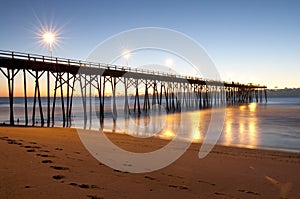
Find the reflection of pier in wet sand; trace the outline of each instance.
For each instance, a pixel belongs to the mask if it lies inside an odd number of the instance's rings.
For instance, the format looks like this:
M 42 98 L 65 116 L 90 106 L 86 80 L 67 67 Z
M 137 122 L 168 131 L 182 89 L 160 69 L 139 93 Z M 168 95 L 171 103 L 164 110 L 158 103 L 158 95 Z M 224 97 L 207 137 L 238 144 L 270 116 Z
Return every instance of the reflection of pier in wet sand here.
M 207 80 L 197 77 L 183 76 L 142 69 L 131 68 L 105 64 L 94 63 L 36 55 L 6 51 L 0 51 L 0 71 L 7 80 L 9 90 L 8 94 L 10 107 L 9 111 L 10 119 L 10 125 L 15 125 L 14 110 L 14 97 L 15 79 L 17 75 L 22 78 L 24 94 L 24 106 L 25 111 L 24 116 L 25 126 L 29 126 L 28 103 L 27 99 L 28 87 L 27 82 L 29 77 L 34 78 L 34 98 L 32 114 L 32 126 L 36 125 L 36 109 L 38 105 L 41 125 L 53 126 L 55 119 L 55 109 L 57 98 L 60 98 L 62 118 L 64 127 L 71 127 L 71 118 L 74 92 L 79 90 L 82 100 L 84 120 L 84 128 L 86 128 L 89 120 L 89 125 L 91 128 L 92 118 L 92 101 L 96 92 L 99 121 L 100 125 L 104 120 L 104 106 L 105 94 L 110 90 L 112 97 L 112 113 L 113 121 L 117 121 L 117 109 L 116 100 L 120 95 L 120 91 L 124 100 L 123 109 L 124 119 L 132 115 L 139 116 L 158 106 L 163 106 L 167 113 L 202 109 L 220 105 L 229 105 L 253 102 L 258 102 L 267 101 L 266 86 L 250 84 L 241 84 L 233 82 L 230 83 L 211 80 Z M 41 83 L 46 79 L 46 86 L 47 106 L 45 111 L 42 106 L 41 93 Z M 135 100 L 128 100 L 131 95 Z M 50 98 L 53 98 L 52 103 Z

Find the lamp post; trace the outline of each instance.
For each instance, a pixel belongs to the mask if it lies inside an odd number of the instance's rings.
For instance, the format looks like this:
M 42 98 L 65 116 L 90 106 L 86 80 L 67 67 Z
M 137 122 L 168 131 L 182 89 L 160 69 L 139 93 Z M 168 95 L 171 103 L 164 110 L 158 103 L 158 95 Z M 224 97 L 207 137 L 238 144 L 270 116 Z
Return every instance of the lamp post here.
M 126 61 L 126 65 L 128 68 L 128 62 L 129 58 L 131 55 L 130 51 L 126 50 L 123 52 L 123 56 Z
M 125 77 L 124 81 L 125 87 L 125 101 L 124 108 L 125 118 L 128 119 L 129 117 L 129 113 L 130 113 L 129 109 L 128 96 L 127 92 L 128 86 L 128 79 L 127 81 Z M 126 61 L 126 67 L 128 67 L 128 62 L 129 58 L 131 55 L 129 50 L 124 50 L 122 54 L 122 55 Z M 128 125 L 126 121 L 126 126 Z
M 171 69 L 173 65 L 173 60 L 171 58 L 167 58 L 169 59 L 166 59 L 165 64 L 168 68 L 169 69 L 169 73 L 171 73 Z
M 43 38 L 44 42 L 48 43 L 49 44 L 50 56 L 52 60 L 52 50 L 53 44 L 55 41 L 55 37 L 54 33 L 50 32 L 46 32 L 43 34 Z

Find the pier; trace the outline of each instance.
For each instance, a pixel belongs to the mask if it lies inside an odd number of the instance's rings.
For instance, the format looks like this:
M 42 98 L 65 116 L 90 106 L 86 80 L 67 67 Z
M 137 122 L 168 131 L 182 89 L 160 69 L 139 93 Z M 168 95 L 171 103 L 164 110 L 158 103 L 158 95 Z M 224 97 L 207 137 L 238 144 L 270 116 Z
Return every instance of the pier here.
M 63 119 L 63 127 L 70 127 L 72 124 L 72 108 L 75 88 L 79 86 L 81 94 L 84 118 L 84 128 L 87 126 L 92 111 L 87 109 L 91 106 L 91 100 L 94 96 L 91 91 L 92 89 L 97 91 L 97 95 L 99 111 L 99 122 L 103 124 L 104 118 L 104 103 L 107 89 L 111 90 L 112 104 L 112 112 L 113 122 L 118 119 L 116 101 L 118 96 L 117 87 L 123 87 L 122 94 L 124 98 L 124 114 L 126 118 L 133 114 L 138 115 L 148 112 L 155 105 L 164 106 L 167 113 L 178 112 L 185 110 L 196 109 L 200 110 L 214 106 L 223 105 L 231 105 L 255 102 L 267 102 L 267 87 L 256 84 L 242 84 L 235 82 L 224 82 L 204 79 L 197 77 L 184 76 L 143 69 L 126 67 L 107 64 L 94 63 L 83 61 L 60 58 L 16 52 L 0 50 L 0 73 L 6 78 L 8 91 L 9 105 L 9 125 L 15 125 L 14 109 L 15 89 L 16 86 L 23 88 L 25 126 L 36 126 L 36 112 L 39 112 L 40 126 L 54 126 L 57 99 L 60 98 L 61 111 Z M 28 77 L 34 79 L 34 90 L 32 115 L 29 115 L 28 104 Z M 41 81 L 46 81 L 46 96 L 42 96 L 41 91 Z M 16 85 L 15 79 L 17 75 L 22 78 L 23 85 Z M 47 97 L 47 103 L 45 108 L 43 106 L 41 97 Z M 130 105 L 129 95 L 134 98 L 134 103 Z M 134 90 L 134 95 L 130 94 L 128 90 Z

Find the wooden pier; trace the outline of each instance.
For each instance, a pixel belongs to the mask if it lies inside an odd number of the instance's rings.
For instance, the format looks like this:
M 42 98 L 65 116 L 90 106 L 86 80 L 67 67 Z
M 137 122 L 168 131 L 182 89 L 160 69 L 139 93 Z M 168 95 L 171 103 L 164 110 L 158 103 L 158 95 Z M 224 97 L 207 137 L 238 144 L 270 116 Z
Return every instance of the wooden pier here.
M 138 115 L 149 110 L 156 104 L 164 106 L 167 112 L 177 112 L 192 109 L 201 109 L 208 108 L 219 105 L 231 105 L 245 103 L 267 101 L 267 97 L 266 86 L 251 84 L 243 84 L 232 82 L 223 82 L 211 80 L 207 80 L 197 77 L 182 76 L 160 72 L 119 66 L 106 64 L 95 63 L 38 55 L 7 51 L 0 51 L 0 71 L 7 80 L 9 104 L 9 125 L 15 125 L 14 108 L 14 97 L 16 84 L 15 78 L 17 74 L 23 76 L 23 87 L 25 127 L 29 125 L 36 126 L 36 112 L 38 109 L 40 118 L 40 125 L 49 127 L 54 126 L 57 98 L 60 97 L 61 107 L 61 111 L 63 119 L 63 127 L 70 127 L 74 94 L 76 85 L 80 87 L 83 108 L 84 120 L 84 128 L 86 127 L 92 110 L 87 110 L 88 106 L 93 98 L 91 90 L 96 90 L 99 103 L 99 122 L 103 124 L 104 118 L 104 105 L 106 89 L 108 86 L 111 90 L 112 98 L 112 116 L 114 121 L 118 119 L 117 112 L 116 99 L 118 96 L 116 88 L 122 86 L 124 93 L 124 113 L 126 118 L 131 114 Z M 28 98 L 28 87 L 27 76 L 33 78 L 35 83 L 34 90 L 32 116 L 29 123 Z M 47 101 L 47 107 L 42 108 L 41 83 L 42 80 L 46 80 L 47 89 L 46 93 Z M 129 95 L 129 90 L 134 90 L 134 104 L 130 104 Z

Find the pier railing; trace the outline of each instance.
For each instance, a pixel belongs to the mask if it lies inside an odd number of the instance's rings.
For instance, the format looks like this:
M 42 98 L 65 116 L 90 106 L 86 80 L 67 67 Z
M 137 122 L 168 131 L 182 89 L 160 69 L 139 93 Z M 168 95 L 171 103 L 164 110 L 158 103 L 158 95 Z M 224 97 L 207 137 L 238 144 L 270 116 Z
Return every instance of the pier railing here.
M 0 58 L 5 59 L 5 58 L 12 59 L 16 59 L 30 61 L 47 63 L 52 64 L 60 64 L 68 66 L 79 67 L 84 67 L 104 69 L 119 71 L 126 72 L 130 72 L 143 74 L 150 75 L 164 76 L 179 79 L 199 81 L 203 81 L 209 84 L 218 83 L 225 84 L 229 86 L 233 84 L 236 86 L 250 86 L 254 88 L 266 88 L 266 86 L 251 83 L 247 84 L 240 84 L 239 82 L 235 82 L 217 81 L 193 76 L 181 75 L 170 73 L 152 70 L 147 69 L 135 68 L 124 66 L 110 64 L 98 63 L 86 61 L 79 60 L 54 57 L 47 56 L 35 54 L 29 54 L 20 52 L 12 51 L 8 51 L 0 50 Z
M 34 98 L 32 108 L 32 126 L 36 125 L 36 119 L 41 120 L 40 124 L 43 126 L 46 119 L 47 126 L 54 125 L 55 115 L 56 100 L 60 94 L 61 111 L 63 120 L 63 126 L 71 126 L 73 98 L 76 86 L 81 93 L 84 117 L 84 129 L 87 125 L 87 122 L 89 117 L 91 127 L 92 114 L 87 108 L 89 104 L 91 108 L 92 91 L 92 87 L 98 95 L 99 107 L 99 122 L 103 123 L 105 113 L 104 104 L 107 84 L 112 95 L 113 104 L 112 111 L 113 121 L 116 121 L 117 115 L 116 99 L 118 94 L 118 86 L 123 87 L 124 101 L 124 114 L 127 118 L 131 112 L 139 115 L 143 112 L 146 113 L 157 104 L 165 107 L 167 112 L 180 112 L 185 109 L 187 110 L 209 108 L 218 104 L 223 105 L 229 105 L 263 101 L 263 94 L 267 102 L 267 97 L 266 86 L 262 86 L 258 84 L 242 84 L 235 82 L 225 82 L 221 81 L 204 79 L 200 77 L 187 76 L 145 69 L 122 66 L 69 59 L 17 52 L 0 50 L 0 73 L 6 78 L 8 87 L 9 109 L 9 121 L 10 125 L 15 125 L 14 110 L 15 77 L 19 74 L 23 83 L 18 89 L 23 87 L 24 101 L 24 121 L 25 127 L 30 123 L 27 97 L 28 75 L 34 82 L 35 86 L 29 90 L 34 92 Z M 41 83 L 47 80 L 45 92 L 46 90 L 47 101 L 46 118 L 44 112 L 41 93 Z M 130 94 L 134 99 L 134 104 L 130 104 L 128 99 Z M 35 113 L 37 108 L 39 108 L 39 118 Z M 88 111 L 91 114 L 88 118 Z

